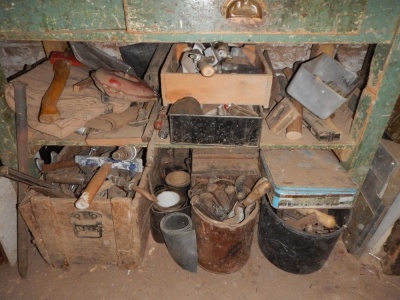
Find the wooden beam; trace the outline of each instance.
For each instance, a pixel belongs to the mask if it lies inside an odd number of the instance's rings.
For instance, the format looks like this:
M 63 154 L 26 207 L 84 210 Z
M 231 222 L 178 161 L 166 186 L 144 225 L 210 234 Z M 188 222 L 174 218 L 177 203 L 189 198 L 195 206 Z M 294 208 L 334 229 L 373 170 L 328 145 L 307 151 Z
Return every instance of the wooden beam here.
M 65 41 L 42 41 L 43 46 L 46 56 L 49 57 L 50 53 L 53 51 L 59 51 L 63 52 L 68 46 L 68 43 Z

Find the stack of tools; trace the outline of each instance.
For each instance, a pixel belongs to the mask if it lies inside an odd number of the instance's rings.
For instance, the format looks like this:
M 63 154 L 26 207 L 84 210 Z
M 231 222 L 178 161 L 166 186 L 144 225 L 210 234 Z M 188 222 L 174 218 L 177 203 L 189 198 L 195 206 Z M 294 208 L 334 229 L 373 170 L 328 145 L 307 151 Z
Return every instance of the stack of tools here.
M 49 164 L 44 164 L 40 157 L 37 160 L 37 165 L 43 175 L 44 180 L 37 179 L 7 167 L 2 167 L 0 171 L 0 175 L 27 184 L 32 189 L 38 192 L 51 197 L 70 198 L 77 198 L 75 206 L 80 209 L 87 209 L 96 195 L 108 198 L 116 196 L 133 198 L 134 192 L 138 192 L 150 201 L 157 202 L 155 196 L 137 186 L 140 179 L 143 168 L 142 159 L 140 158 L 142 151 L 134 147 L 124 146 L 119 148 L 113 147 L 64 147 L 59 154 L 53 156 L 53 161 Z
M 270 187 L 270 185 L 266 178 L 261 178 L 254 186 L 252 190 L 251 190 L 244 185 L 247 176 L 241 175 L 234 181 L 216 178 L 211 178 L 206 182 L 200 182 L 193 187 L 189 192 L 189 196 L 191 199 L 191 204 L 212 220 L 234 224 L 238 224 L 244 221 L 251 213 L 255 207 L 255 202 L 259 200 L 266 192 Z
M 282 209 L 278 211 L 278 216 L 287 224 L 301 231 L 311 234 L 324 234 L 331 233 L 338 229 L 339 229 L 334 216 L 328 214 L 327 211 L 314 209 L 308 209 L 306 208 L 304 209 L 286 210 Z
M 268 126 L 273 133 L 279 134 L 286 129 L 286 136 L 290 139 L 298 139 L 302 137 L 302 123 L 307 127 L 317 140 L 327 142 L 340 140 L 343 133 L 337 126 L 333 120 L 334 113 L 339 107 L 350 99 L 354 90 L 361 84 L 361 78 L 351 72 L 333 58 L 335 47 L 329 44 L 324 46 L 314 45 L 312 49 L 311 60 L 304 62 L 296 62 L 292 69 L 288 68 L 282 70 L 279 82 L 281 87 L 280 95 L 284 97 L 270 112 L 266 119 Z
M 220 104 L 233 103 L 239 105 L 260 105 L 269 108 L 271 96 L 275 89 L 276 81 L 267 51 L 260 45 L 254 45 L 214 43 L 206 44 L 173 44 L 161 71 L 161 87 L 163 105 L 172 104 L 185 97 L 194 97 L 202 104 Z

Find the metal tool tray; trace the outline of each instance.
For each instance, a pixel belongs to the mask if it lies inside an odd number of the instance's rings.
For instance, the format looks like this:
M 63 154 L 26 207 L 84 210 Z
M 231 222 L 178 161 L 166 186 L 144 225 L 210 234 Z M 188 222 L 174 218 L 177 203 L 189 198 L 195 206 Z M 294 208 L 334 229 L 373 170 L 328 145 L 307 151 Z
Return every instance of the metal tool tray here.
M 334 154 L 329 150 L 263 150 L 260 155 L 262 164 L 265 170 L 267 176 L 271 183 L 272 187 L 267 194 L 271 203 L 274 208 L 299 208 L 303 207 L 314 208 L 350 208 L 353 206 L 355 194 L 357 193 L 357 186 L 353 181 L 349 175 L 340 164 Z
M 346 69 L 342 64 L 327 55 L 323 54 L 313 59 L 301 64 L 298 70 L 294 75 L 287 88 L 287 93 L 298 101 L 313 113 L 323 119 L 327 118 L 347 100 L 346 97 L 359 85 L 361 81 L 360 77 Z
M 169 114 L 169 118 L 171 141 L 172 144 L 180 143 L 191 144 L 227 145 L 254 146 L 259 145 L 262 128 L 263 115 L 261 106 L 253 106 L 254 111 L 259 115 L 257 117 L 247 116 L 223 116 L 199 115 Z

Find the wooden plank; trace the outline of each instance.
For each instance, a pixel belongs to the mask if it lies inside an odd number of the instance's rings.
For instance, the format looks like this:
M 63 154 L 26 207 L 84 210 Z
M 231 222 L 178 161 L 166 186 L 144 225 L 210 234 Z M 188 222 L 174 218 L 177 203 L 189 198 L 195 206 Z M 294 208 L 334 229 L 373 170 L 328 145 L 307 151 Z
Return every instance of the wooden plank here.
M 44 244 L 48 252 L 50 264 L 54 267 L 65 268 L 69 268 L 69 262 L 66 255 L 66 250 L 63 244 L 64 241 L 53 205 L 51 199 L 47 197 L 39 196 L 35 196 L 31 198 L 31 203 L 34 214 L 42 235 Z
M 94 146 L 122 146 L 128 144 L 139 146 L 144 146 L 148 144 L 144 143 L 141 139 L 143 132 L 143 126 L 135 127 L 128 125 L 126 125 L 118 129 L 110 132 L 90 131 L 86 139 L 87 145 Z
M 135 267 L 137 263 L 137 255 L 135 249 L 135 244 L 136 240 L 134 234 L 132 234 L 132 230 L 136 225 L 137 206 L 131 205 L 131 198 L 116 198 L 111 198 L 111 205 L 112 217 L 114 225 L 114 229 L 116 248 L 117 260 L 117 264 L 119 268 L 124 269 L 130 269 Z
M 23 201 L 19 204 L 18 209 L 27 225 L 32 234 L 34 238 L 34 244 L 35 244 L 46 263 L 51 264 L 50 256 L 45 245 L 43 237 L 41 233 L 39 225 L 33 213 L 32 205 L 31 204 L 30 199 L 34 194 L 38 194 L 30 191 Z
M 42 43 L 46 56 L 49 57 L 51 52 L 56 51 L 60 52 L 64 52 L 64 51 L 68 46 L 67 42 L 61 41 L 43 41 Z
M 92 264 L 115 264 L 117 261 L 116 248 L 114 232 L 114 226 L 111 209 L 110 200 L 103 198 L 96 197 L 91 204 L 90 208 L 85 211 L 89 211 L 101 214 L 102 218 L 101 222 L 103 229 L 101 238 L 81 238 L 76 236 L 74 232 L 74 227 L 71 223 L 71 218 L 72 214 L 82 211 L 75 208 L 74 204 L 77 199 L 51 199 L 52 201 L 59 225 L 60 236 L 63 242 L 66 258 L 67 256 L 69 264 L 81 264 L 85 263 Z
M 134 266 L 136 267 L 140 265 L 144 257 L 147 244 L 148 238 L 150 231 L 150 209 L 152 202 L 146 199 L 138 193 L 136 193 L 132 201 L 132 210 L 136 212 L 136 223 L 132 230 L 132 234 L 135 238 L 134 243 L 134 252 L 136 257 Z M 150 178 L 154 178 L 156 175 L 153 168 L 149 167 L 146 167 L 143 172 L 142 177 L 138 186 L 146 190 L 149 190 L 149 182 Z M 156 157 L 157 162 L 158 157 Z

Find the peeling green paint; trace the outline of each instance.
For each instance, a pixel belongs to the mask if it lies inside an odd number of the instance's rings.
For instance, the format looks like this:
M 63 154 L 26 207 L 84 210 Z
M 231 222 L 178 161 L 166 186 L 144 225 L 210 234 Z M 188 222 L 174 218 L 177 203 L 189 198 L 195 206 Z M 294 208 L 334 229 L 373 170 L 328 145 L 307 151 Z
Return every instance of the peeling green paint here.
M 0 134 L 1 139 L 0 144 L 0 154 L 1 160 L 3 164 L 15 168 L 17 167 L 17 158 L 16 154 L 17 152 L 16 147 L 15 122 L 15 118 L 14 113 L 8 106 L 5 100 L 5 96 L 4 90 L 6 82 L 6 79 L 3 72 L 0 67 Z
M 376 52 L 376 56 L 373 60 L 371 66 L 371 78 L 361 98 L 359 107 L 357 111 L 351 133 L 352 137 L 356 139 L 356 145 L 352 150 L 348 159 L 344 162 L 344 166 L 351 171 L 353 177 L 360 185 L 364 180 L 379 143 L 390 117 L 400 92 L 400 34 L 396 34 L 391 47 L 387 45 L 377 45 Z
M 250 22 L 240 23 L 226 19 L 221 15 L 222 0 L 189 0 L 185 1 L 177 0 L 164 1 L 154 0 L 126 0 L 125 10 L 127 18 L 126 21 L 122 1 L 103 0 L 69 1 L 32 0 L 17 1 L 6 0 L 0 2 L 0 39 L 9 40 L 69 40 L 115 42 L 208 42 L 215 41 L 261 43 L 276 42 L 309 43 L 388 43 L 393 36 L 400 13 L 400 6 L 396 0 L 349 0 L 335 1 L 313 0 L 296 1 L 292 0 L 266 0 L 267 14 L 266 19 L 255 23 Z

